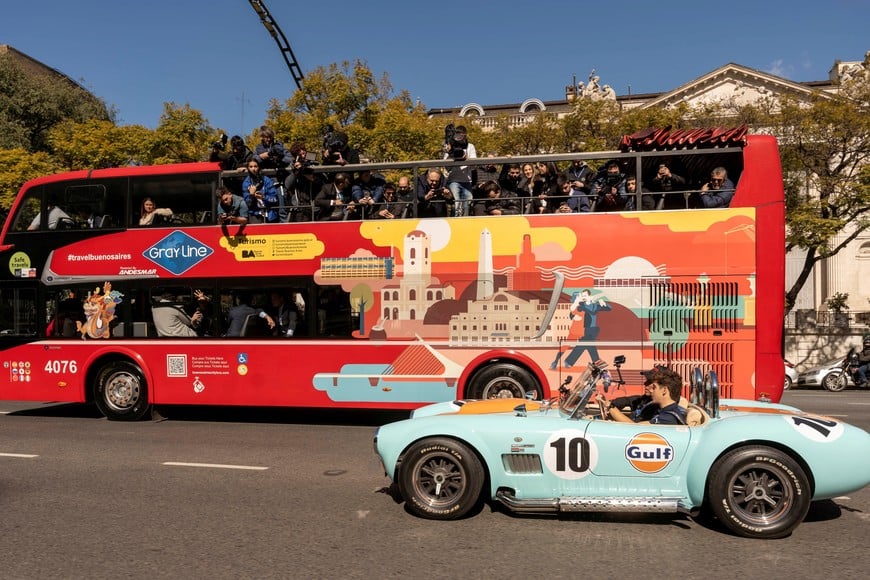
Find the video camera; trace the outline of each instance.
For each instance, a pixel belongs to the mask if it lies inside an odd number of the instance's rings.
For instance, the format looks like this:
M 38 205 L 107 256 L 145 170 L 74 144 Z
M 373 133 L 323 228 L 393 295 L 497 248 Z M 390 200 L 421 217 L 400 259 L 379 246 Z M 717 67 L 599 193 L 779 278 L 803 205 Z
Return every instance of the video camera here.
M 221 134 L 220 139 L 212 143 L 212 149 L 217 150 L 224 151 L 228 142 L 228 138 L 227 134 Z
M 326 125 L 323 141 L 323 149 L 327 154 L 327 159 L 336 160 L 347 145 L 347 136 L 342 132 L 336 132 L 332 125 Z
M 467 139 L 463 137 L 461 140 L 457 140 L 456 136 L 458 132 L 452 123 L 446 126 L 444 130 L 444 149 L 447 154 L 455 160 L 461 160 L 465 158 L 467 153 L 468 143 Z

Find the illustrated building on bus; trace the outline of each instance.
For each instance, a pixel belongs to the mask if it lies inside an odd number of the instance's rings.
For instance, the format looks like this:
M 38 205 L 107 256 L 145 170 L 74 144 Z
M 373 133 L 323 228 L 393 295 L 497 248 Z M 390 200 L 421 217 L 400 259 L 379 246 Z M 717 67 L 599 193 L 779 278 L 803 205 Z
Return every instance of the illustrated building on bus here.
M 455 288 L 452 284 L 440 282 L 432 277 L 431 242 L 427 233 L 420 230 L 413 230 L 404 237 L 402 275 L 397 278 L 398 283 L 388 285 L 382 288 L 380 293 L 382 317 L 386 321 L 392 321 L 392 328 L 398 330 L 400 321 L 418 321 L 422 322 L 430 305 L 441 300 L 453 300 L 455 296 Z

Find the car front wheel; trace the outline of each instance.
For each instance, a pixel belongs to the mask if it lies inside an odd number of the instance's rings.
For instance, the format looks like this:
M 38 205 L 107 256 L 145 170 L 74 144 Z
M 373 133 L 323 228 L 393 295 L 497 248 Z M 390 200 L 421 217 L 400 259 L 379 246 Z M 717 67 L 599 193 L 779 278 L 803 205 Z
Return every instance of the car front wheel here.
M 776 449 L 764 446 L 753 446 L 733 450 L 716 462 L 710 472 L 708 482 L 708 496 L 711 509 L 718 519 L 730 530 L 738 535 L 751 538 L 775 539 L 787 536 L 802 522 L 809 508 L 811 499 L 808 479 L 799 464 L 786 454 Z
M 446 520 L 458 519 L 466 515 L 479 504 L 485 476 L 482 464 L 474 452 L 461 442 L 447 438 L 428 438 L 413 444 L 404 455 L 399 470 L 397 480 L 401 494 L 405 500 L 407 509 L 415 515 L 429 519 Z
M 846 375 L 841 371 L 832 371 L 826 375 L 822 381 L 822 384 L 825 389 L 832 392 L 839 392 L 845 389 L 848 381 Z

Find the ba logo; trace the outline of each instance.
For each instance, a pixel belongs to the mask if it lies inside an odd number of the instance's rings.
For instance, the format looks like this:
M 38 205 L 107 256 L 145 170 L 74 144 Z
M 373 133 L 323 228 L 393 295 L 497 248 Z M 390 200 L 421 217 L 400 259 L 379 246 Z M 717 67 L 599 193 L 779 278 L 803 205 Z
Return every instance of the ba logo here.
M 207 246 L 183 232 L 176 230 L 143 252 L 143 256 L 172 273 L 176 275 L 182 274 L 206 258 L 214 251 Z
M 674 459 L 674 450 L 667 440 L 658 434 L 650 433 L 641 433 L 631 439 L 625 449 L 625 457 L 634 468 L 643 473 L 656 473 L 664 469 Z
M 242 250 L 242 258 L 255 258 L 256 256 L 255 251 L 253 250 Z

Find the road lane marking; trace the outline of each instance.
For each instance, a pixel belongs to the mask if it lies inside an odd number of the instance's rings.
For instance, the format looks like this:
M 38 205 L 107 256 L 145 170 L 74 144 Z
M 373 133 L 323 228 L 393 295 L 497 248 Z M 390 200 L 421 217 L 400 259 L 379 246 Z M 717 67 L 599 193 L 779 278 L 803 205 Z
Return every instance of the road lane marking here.
M 36 458 L 40 455 L 31 454 L 9 453 L 4 453 L 0 452 L 0 457 L 21 458 Z
M 198 463 L 184 462 L 165 462 L 161 465 L 171 466 L 194 467 L 228 469 L 251 470 L 265 470 L 269 469 L 268 467 L 256 466 L 235 465 L 223 464 Z

